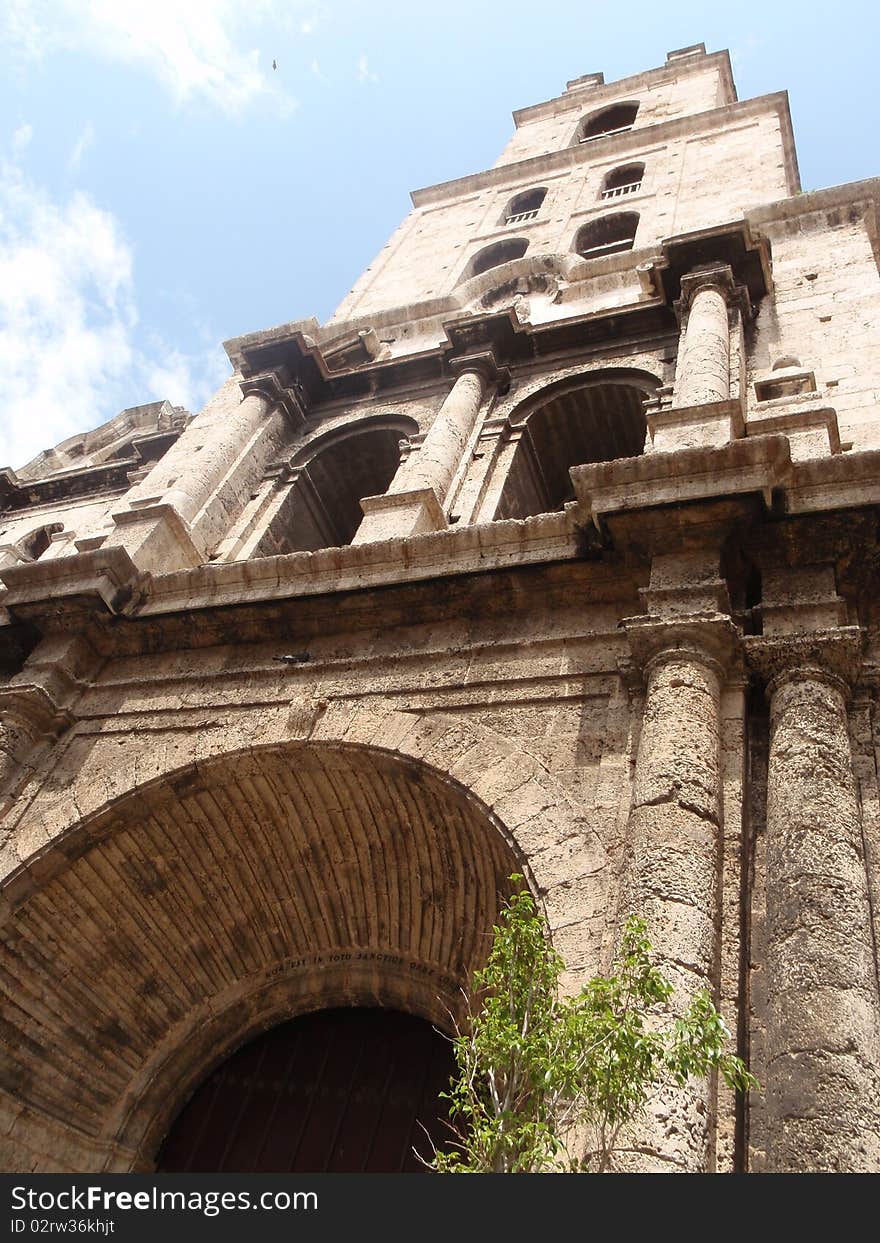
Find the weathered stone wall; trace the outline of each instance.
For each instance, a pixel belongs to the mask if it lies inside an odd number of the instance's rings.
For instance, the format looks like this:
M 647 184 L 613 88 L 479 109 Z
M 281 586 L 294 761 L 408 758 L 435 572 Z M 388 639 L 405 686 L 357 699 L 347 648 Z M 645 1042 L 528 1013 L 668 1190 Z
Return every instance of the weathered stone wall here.
M 176 1105 L 215 1060 L 257 1031 L 309 1006 L 384 1003 L 442 1022 L 486 949 L 507 875 L 521 869 L 539 898 L 571 988 L 610 962 L 623 914 L 641 912 L 681 1003 L 708 986 L 762 1085 L 746 1107 L 712 1077 L 654 1101 L 626 1157 L 633 1169 L 729 1170 L 876 1169 L 880 1163 L 880 1008 L 876 911 L 880 910 L 877 670 L 878 342 L 874 183 L 800 196 L 781 97 L 735 105 L 723 58 L 694 57 L 613 89 L 584 86 L 521 115 L 518 133 L 493 171 L 416 195 L 417 208 L 327 327 L 292 325 L 228 343 L 237 373 L 131 489 L 13 511 L 2 539 L 59 520 L 81 549 L 57 541 L 38 563 L 2 565 L 0 724 L 0 981 L 9 998 L 0 1099 L 0 1154 L 12 1169 L 148 1169 Z M 381 429 L 385 492 L 362 496 L 365 519 L 349 544 L 254 556 L 285 487 L 332 506 L 311 450 L 358 426 Z M 607 208 L 597 198 L 604 173 L 637 157 L 647 164 L 642 191 L 618 205 L 642 213 L 635 251 L 585 262 L 570 255 L 575 229 Z M 529 183 L 549 187 L 525 260 L 455 288 L 469 255 L 499 235 L 502 207 Z M 556 512 L 496 521 L 511 464 L 554 398 L 545 447 L 565 458 L 553 500 L 534 447 L 522 493 Z M 633 133 L 563 153 L 589 103 L 644 98 Z M 590 400 L 578 382 L 627 385 L 627 397 Z M 20 504 L 22 480 L 2 481 Z
M 79 722 L 56 746 L 16 801 L 2 855 L 7 869 L 26 859 L 30 868 L 8 887 L 4 941 L 20 985 L 43 976 L 43 996 L 62 988 L 67 1029 L 82 1028 L 68 1055 L 21 1069 L 19 1104 L 5 1116 L 11 1165 L 30 1147 L 40 1168 L 76 1167 L 105 1151 L 114 1169 L 150 1155 L 111 1120 L 149 1089 L 151 1070 L 125 1089 L 133 1058 L 159 1059 L 163 1047 L 187 1048 L 204 1015 L 185 994 L 202 992 L 211 1014 L 224 1015 L 242 989 L 256 988 L 262 966 L 284 981 L 278 939 L 288 934 L 260 917 L 235 908 L 241 886 L 297 885 L 315 886 L 314 915 L 301 902 L 291 948 L 314 958 L 309 971 L 293 962 L 284 1003 L 320 986 L 323 1005 L 333 1003 L 322 955 L 383 952 L 452 971 L 447 997 L 464 981 L 465 959 L 415 944 L 427 932 L 420 905 L 398 904 L 395 927 L 365 914 L 365 930 L 333 931 L 365 903 L 367 912 L 390 883 L 411 886 L 455 867 L 453 846 L 427 845 L 423 863 L 392 862 L 406 836 L 463 820 L 467 834 L 489 833 L 512 854 L 496 863 L 500 875 L 522 866 L 533 876 L 573 982 L 605 964 L 613 938 L 614 868 L 628 793 L 630 722 L 628 700 L 614 665 L 617 609 L 590 610 L 586 628 L 580 607 L 520 617 L 516 636 L 500 614 L 455 626 L 427 623 L 346 634 L 327 627 L 307 639 L 310 660 L 303 668 L 278 666 L 279 642 L 111 660 L 98 671 L 76 705 Z M 24 965 L 48 925 L 60 917 L 78 931 L 60 952 L 58 981 Z M 102 1059 L 99 1100 L 78 1095 L 77 1136 L 58 1142 L 54 1121 L 71 1108 L 66 1076 L 98 1086 L 84 1062 L 94 1054 Z M 383 997 L 424 1012 L 431 997 L 399 992 L 376 965 L 368 983 L 346 976 L 346 998 Z M 265 801 L 274 788 L 272 818 L 289 799 L 291 871 L 259 856 L 273 830 Z M 112 1021 L 98 1030 L 77 981 L 87 979 L 93 998 L 110 988 Z M 25 1004 L 25 1025 L 36 1043 L 47 1038 L 55 1006 Z M 452 903 L 442 945 L 457 946 L 461 927 L 487 927 Z M 405 766 L 397 794 L 371 793 L 369 773 Z M 216 894 L 214 914 L 183 915 L 185 893 Z M 326 748 L 345 747 L 327 777 L 307 776 Z M 280 745 L 299 748 L 272 776 L 261 759 Z M 461 899 L 484 902 L 485 880 L 465 876 Z M 375 871 L 355 897 L 351 869 L 370 860 Z M 324 845 L 296 845 L 314 817 Z M 303 795 L 280 789 L 281 772 L 298 773 Z M 432 802 L 430 790 L 448 785 L 455 810 Z M 201 1044 L 215 1057 L 221 1034 L 209 1030 Z M 356 840 L 374 833 L 383 843 L 362 851 Z M 499 827 L 476 829 L 480 806 Z M 222 1039 L 242 1039 L 244 1017 Z M 132 986 L 124 986 L 119 965 L 125 959 Z M 338 849 L 331 844 L 329 823 L 342 835 Z M 235 772 L 240 789 L 223 794 Z M 425 774 L 411 785 L 412 762 Z M 361 771 L 359 790 L 345 787 Z M 175 891 L 176 913 L 165 905 Z
M 651 130 L 638 131 L 598 144 L 595 151 L 580 148 L 564 168 L 535 168 L 507 178 L 501 185 L 455 187 L 445 200 L 415 209 L 334 313 L 336 321 L 405 306 L 418 300 L 447 295 L 457 288 L 469 259 L 485 246 L 513 235 L 529 240 L 528 260 L 544 255 L 574 256 L 575 234 L 585 222 L 613 211 L 638 211 L 640 220 L 633 248 L 643 250 L 657 246 L 662 238 L 734 217 L 754 205 L 785 197 L 788 192 L 778 113 L 774 107 L 733 124 L 707 124 L 694 117 L 691 132 L 660 137 Z M 618 166 L 635 162 L 645 163 L 642 190 L 627 197 L 603 202 L 600 196 L 604 176 Z M 535 219 L 511 225 L 504 224 L 504 208 L 514 195 L 539 184 L 549 191 Z M 585 309 L 592 309 L 590 290 L 585 290 Z
M 858 450 L 880 448 L 880 420 L 877 413 L 877 394 L 880 389 L 880 327 L 876 313 L 880 279 L 870 235 L 872 207 L 852 201 L 852 194 L 849 202 L 829 204 L 826 210 L 760 220 L 773 246 L 774 296 L 760 308 L 748 355 L 749 380 L 767 374 L 774 362 L 785 357 L 796 357 L 805 369 L 814 371 L 819 394 L 837 413 L 841 438 Z
M 667 70 L 661 81 L 640 76 L 612 86 L 574 87 L 550 108 L 527 108 L 516 131 L 497 162 L 496 167 L 513 163 L 563 147 L 573 142 L 580 118 L 620 102 L 639 101 L 639 109 L 633 128 L 640 128 L 707 111 L 729 101 L 717 59 L 713 64 L 698 68 L 693 64 Z

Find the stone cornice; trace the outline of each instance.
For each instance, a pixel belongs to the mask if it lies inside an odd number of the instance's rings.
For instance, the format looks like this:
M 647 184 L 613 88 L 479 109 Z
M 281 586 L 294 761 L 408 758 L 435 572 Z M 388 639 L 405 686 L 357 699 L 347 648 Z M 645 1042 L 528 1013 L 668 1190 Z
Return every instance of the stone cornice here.
M 554 513 L 523 520 L 500 521 L 477 526 L 455 527 L 412 537 L 405 541 L 405 560 L 401 553 L 401 541 L 395 539 L 223 564 L 214 563 L 191 570 L 151 578 L 148 591 L 130 611 L 133 616 L 159 615 L 187 608 L 277 600 L 428 581 L 455 576 L 578 558 L 578 532 L 567 514 Z
M 0 512 L 9 511 L 31 510 L 41 506 L 57 506 L 59 502 L 77 501 L 126 491 L 130 486 L 130 474 L 151 465 L 178 439 L 181 430 L 176 428 L 172 430 L 132 436 L 131 442 L 134 452 L 132 456 L 77 468 L 72 468 L 36 478 L 21 478 L 11 469 L 0 470 Z
M 779 434 L 733 441 L 720 448 L 693 448 L 573 467 L 569 472 L 581 510 L 599 528 L 602 515 L 717 497 L 759 492 L 770 505 L 774 489 L 785 482 L 791 471 L 790 447 L 786 437 Z
M 779 92 L 728 105 L 609 136 L 512 163 L 505 163 L 484 171 L 412 191 L 413 206 L 422 207 L 489 188 L 516 187 L 528 181 L 538 181 L 547 173 L 591 162 L 613 151 L 623 158 L 635 154 L 648 143 L 667 142 L 687 134 L 699 135 L 723 129 L 738 121 L 772 112 L 779 117 L 783 135 L 790 194 L 796 193 L 800 187 L 793 142 L 785 140 L 792 132 L 787 93 Z
M 583 111 L 594 104 L 598 108 L 611 104 L 633 93 L 679 79 L 693 72 L 701 72 L 716 66 L 732 100 L 737 99 L 727 49 L 719 52 L 690 57 L 675 58 L 661 66 L 608 83 L 587 84 L 586 89 L 578 87 L 579 79 L 574 80 L 565 94 L 514 111 L 512 115 L 517 127 L 570 111 Z
M 743 217 L 662 239 L 659 248 L 659 256 L 653 261 L 650 275 L 654 286 L 659 288 L 668 302 L 679 310 L 681 303 L 687 304 L 689 287 L 699 285 L 704 273 L 708 274 L 710 283 L 721 286 L 730 301 L 739 303 L 741 311 L 746 315 L 750 312 L 752 303 L 757 303 L 773 289 L 769 244 L 762 234 L 752 228 L 749 220 Z M 725 276 L 721 270 L 726 267 L 730 276 Z
M 574 349 L 581 350 L 604 343 L 617 344 L 629 335 L 675 331 L 673 312 L 658 298 L 536 325 L 521 323 L 511 308 L 483 314 L 450 313 L 441 325 L 445 340 L 429 349 L 364 365 L 351 371 L 329 372 L 323 363 L 320 347 L 297 331 L 287 334 L 281 328 L 226 342 L 227 350 L 246 375 L 243 389 L 252 377 L 261 381 L 266 372 L 278 369 L 297 377 L 303 392 L 303 404 L 342 399 L 351 400 L 442 381 L 453 373 L 459 355 L 492 351 L 498 366 L 527 362 Z
M 880 176 L 809 191 L 805 191 L 792 197 L 775 200 L 749 208 L 747 218 L 754 224 L 770 223 L 821 212 L 835 207 L 850 206 L 861 202 L 869 204 L 876 209 L 880 204 Z

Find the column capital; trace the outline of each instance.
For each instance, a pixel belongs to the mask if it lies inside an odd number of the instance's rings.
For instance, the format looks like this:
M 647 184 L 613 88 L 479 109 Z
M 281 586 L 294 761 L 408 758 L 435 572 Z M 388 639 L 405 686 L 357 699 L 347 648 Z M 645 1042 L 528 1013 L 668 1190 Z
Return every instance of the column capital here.
M 846 626 L 812 633 L 771 636 L 747 636 L 744 642 L 748 666 L 764 688 L 769 699 L 778 687 L 788 682 L 802 680 L 820 680 L 835 686 L 848 696 L 860 670 L 862 649 L 862 633 L 859 626 Z
M 10 686 L 0 689 L 0 722 L 12 721 L 18 726 L 24 728 L 34 741 L 43 738 L 55 737 L 70 725 L 73 719 L 70 713 L 56 702 L 45 688 L 36 684 Z
M 306 421 L 304 394 L 300 385 L 273 369 L 256 375 L 243 378 L 239 383 L 243 398 L 254 395 L 262 396 L 269 405 L 269 409 L 281 408 L 292 428 L 299 429 Z
M 450 371 L 456 379 L 465 374 L 472 373 L 479 375 L 485 383 L 494 383 L 500 391 L 504 391 L 509 385 L 509 370 L 505 367 L 500 366 L 493 351 L 485 350 L 448 359 L 448 366 Z
M 657 664 L 678 661 L 697 661 L 711 668 L 722 682 L 735 664 L 741 648 L 741 634 L 728 615 L 707 613 L 662 620 L 648 614 L 625 619 L 621 623 L 627 635 L 633 660 L 645 679 Z
M 684 320 L 691 309 L 695 296 L 703 290 L 712 289 L 721 294 L 728 306 L 738 306 L 744 317 L 751 316 L 751 303 L 746 286 L 736 284 L 734 274 L 730 265 L 718 263 L 702 265 L 683 276 L 680 283 L 681 296 L 674 304 L 674 308 L 680 320 Z

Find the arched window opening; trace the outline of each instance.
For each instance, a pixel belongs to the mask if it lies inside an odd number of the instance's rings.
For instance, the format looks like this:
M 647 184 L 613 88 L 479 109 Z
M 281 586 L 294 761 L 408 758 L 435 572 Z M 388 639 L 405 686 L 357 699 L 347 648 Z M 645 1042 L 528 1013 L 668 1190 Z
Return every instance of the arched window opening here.
M 577 133 L 577 142 L 582 143 L 630 130 L 633 126 L 639 107 L 638 102 L 625 102 L 610 107 L 588 117 L 583 118 L 579 125 Z
M 479 275 L 500 265 L 520 258 L 525 254 L 529 244 L 528 240 L 523 238 L 510 238 L 487 246 L 473 256 L 466 268 L 462 279 L 467 279 Z
M 169 1130 L 157 1160 L 157 1171 L 177 1173 L 392 1173 L 425 1172 L 413 1149 L 429 1160 L 433 1143 L 439 1148 L 448 1144 L 447 1105 L 440 1098 L 455 1068 L 451 1043 L 425 1020 L 393 1010 L 350 1008 L 309 1013 L 272 1029 L 232 1054 L 196 1091 Z
M 363 497 L 384 494 L 399 467 L 402 431 L 395 426 L 356 431 L 329 443 L 300 467 L 294 481 L 272 514 L 256 549 L 258 557 L 347 545 L 351 542 L 363 518 L 360 502 Z
M 574 247 L 578 254 L 585 258 L 597 258 L 632 249 L 638 225 L 639 215 L 633 212 L 623 212 L 602 217 L 585 224 L 577 234 Z
M 29 533 L 17 543 L 16 548 L 25 560 L 36 561 L 45 553 L 51 542 L 53 535 L 62 531 L 63 523 L 52 523 L 40 527 Z
M 641 189 L 645 167 L 643 163 L 634 163 L 613 170 L 607 174 L 603 180 L 600 196 L 602 200 L 612 200 L 636 193 Z
M 547 192 L 546 188 L 540 187 L 519 193 L 509 202 L 503 214 L 502 223 L 508 225 L 526 222 L 536 217 L 546 197 Z
M 508 471 L 495 515 L 496 519 L 520 519 L 560 509 L 575 496 L 569 473 L 572 466 L 640 455 L 643 451 L 647 428 L 643 401 L 658 385 L 649 375 L 635 379 L 580 380 L 551 388 L 544 399 L 535 399 L 522 424 L 519 440 Z

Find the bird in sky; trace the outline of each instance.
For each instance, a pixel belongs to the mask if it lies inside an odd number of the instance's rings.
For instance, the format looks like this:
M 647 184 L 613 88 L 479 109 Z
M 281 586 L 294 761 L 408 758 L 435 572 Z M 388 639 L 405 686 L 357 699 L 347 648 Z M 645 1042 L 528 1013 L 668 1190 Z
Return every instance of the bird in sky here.
M 273 59 L 272 66 L 273 70 L 277 70 L 277 64 L 275 59 Z

